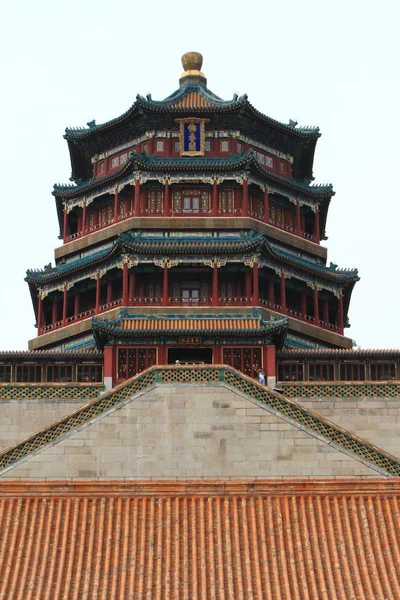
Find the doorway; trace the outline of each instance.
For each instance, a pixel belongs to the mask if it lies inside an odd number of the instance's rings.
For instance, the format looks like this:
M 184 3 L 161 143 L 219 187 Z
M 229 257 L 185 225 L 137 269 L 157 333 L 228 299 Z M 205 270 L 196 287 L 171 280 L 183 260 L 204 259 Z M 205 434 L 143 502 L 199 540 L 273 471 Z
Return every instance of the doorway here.
M 183 364 L 187 363 L 190 364 L 212 364 L 213 351 L 212 348 L 204 348 L 182 347 L 176 348 L 168 348 L 168 364 L 174 364 L 178 361 Z

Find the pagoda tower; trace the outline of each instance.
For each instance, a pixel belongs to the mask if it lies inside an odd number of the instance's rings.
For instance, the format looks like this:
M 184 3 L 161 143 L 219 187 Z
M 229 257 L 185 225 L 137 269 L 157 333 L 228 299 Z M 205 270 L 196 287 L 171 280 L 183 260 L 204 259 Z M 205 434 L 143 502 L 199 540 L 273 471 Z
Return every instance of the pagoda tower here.
M 55 265 L 26 272 L 37 321 L 37 337 L 30 341 L 30 350 L 104 349 L 104 363 L 109 385 L 125 380 L 152 365 L 178 362 L 228 364 L 251 376 L 262 367 L 273 385 L 276 348 L 351 348 L 352 340 L 344 336 L 351 294 L 358 277 L 356 270 L 344 270 L 327 263 L 327 250 L 322 245 L 330 201 L 334 193 L 331 185 L 313 185 L 313 161 L 319 128 L 302 128 L 292 121 L 285 125 L 264 115 L 252 106 L 246 95 L 225 102 L 208 89 L 200 54 L 191 51 L 182 57 L 184 70 L 177 90 L 161 102 L 138 95 L 132 107 L 121 116 L 98 126 L 94 120 L 81 129 L 67 129 L 65 135 L 70 152 L 73 184 L 53 186 L 63 245 L 55 249 Z

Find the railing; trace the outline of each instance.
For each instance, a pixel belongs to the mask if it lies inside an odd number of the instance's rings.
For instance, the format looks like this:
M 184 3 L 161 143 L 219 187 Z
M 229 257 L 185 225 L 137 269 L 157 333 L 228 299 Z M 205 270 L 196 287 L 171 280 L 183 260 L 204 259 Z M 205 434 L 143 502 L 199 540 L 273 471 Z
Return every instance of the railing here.
M 237 305 L 249 305 L 251 302 L 251 298 L 243 297 L 234 297 L 230 296 L 228 297 L 220 297 L 219 300 L 220 305 L 224 306 Z
M 93 308 L 83 312 L 67 317 L 66 322 L 69 323 L 86 318 L 94 314 L 95 314 L 95 309 Z
M 150 297 L 139 297 L 129 298 L 129 304 L 132 305 L 138 305 L 142 306 L 151 305 L 161 305 L 162 303 L 162 299 L 163 298 L 154 296 L 154 297 L 148 296 Z
M 177 305 L 181 306 L 190 305 L 210 305 L 212 301 L 211 298 L 207 297 L 190 298 L 182 297 L 169 297 L 169 303 L 172 305 Z
M 282 313 L 283 314 L 284 314 L 282 310 L 281 305 L 278 304 L 270 301 L 264 298 L 261 298 L 260 296 L 259 300 L 260 304 L 277 311 Z
M 72 315 L 66 318 L 66 324 L 70 325 L 69 324 L 89 318 L 97 313 L 94 307 L 76 315 Z M 45 325 L 40 329 L 39 335 L 43 334 L 61 327 L 65 324 L 60 320 L 55 323 Z M 122 298 L 107 303 L 100 306 L 98 314 L 106 311 L 122 303 Z
M 113 300 L 102 305 L 100 305 L 99 310 L 99 312 L 101 312 L 122 304 L 122 298 L 118 298 L 120 299 Z
M 316 322 L 313 316 L 305 314 L 301 312 L 294 309 L 288 308 L 287 309 L 287 314 L 292 315 L 301 320 L 307 321 L 312 323 Z
M 158 366 L 152 367 L 40 430 L 36 433 L 0 452 L 0 473 L 4 473 L 61 440 L 67 438 L 88 425 L 95 420 L 129 403 L 137 394 L 151 389 L 157 385 L 186 385 L 210 383 L 215 384 L 222 383 L 267 407 L 272 412 L 311 434 L 322 438 L 327 443 L 340 450 L 353 455 L 385 476 L 400 476 L 400 460 L 370 443 L 314 413 L 295 401 L 271 390 L 232 368 L 225 365 L 214 366 Z

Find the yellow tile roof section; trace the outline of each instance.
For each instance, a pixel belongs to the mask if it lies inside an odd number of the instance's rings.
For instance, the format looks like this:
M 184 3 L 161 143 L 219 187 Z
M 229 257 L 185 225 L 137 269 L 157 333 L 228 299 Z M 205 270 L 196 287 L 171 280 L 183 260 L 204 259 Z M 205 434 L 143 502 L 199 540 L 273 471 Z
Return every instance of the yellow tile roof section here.
M 189 92 L 184 96 L 184 98 L 175 103 L 174 106 L 178 107 L 193 108 L 211 106 L 209 102 L 204 99 L 199 92 L 195 91 Z
M 171 318 L 163 319 L 147 319 L 143 318 L 137 319 L 123 319 L 121 327 L 126 330 L 149 331 L 177 331 L 181 330 L 190 331 L 219 331 L 230 330 L 251 331 L 260 329 L 260 319 L 220 319 L 222 318 L 188 319 Z
M 0 597 L 9 599 L 122 599 L 188 599 L 298 600 L 400 599 L 400 518 L 399 514 L 400 481 L 372 480 L 278 480 L 213 481 L 61 482 L 0 482 Z

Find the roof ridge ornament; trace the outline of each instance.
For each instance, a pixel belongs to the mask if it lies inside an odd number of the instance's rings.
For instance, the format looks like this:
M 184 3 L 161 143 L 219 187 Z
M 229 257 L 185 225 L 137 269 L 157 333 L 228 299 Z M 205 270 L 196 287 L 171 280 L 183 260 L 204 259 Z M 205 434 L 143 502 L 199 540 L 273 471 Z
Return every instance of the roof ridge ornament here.
M 180 88 L 186 87 L 188 85 L 199 85 L 205 88 L 207 84 L 207 80 L 205 76 L 201 71 L 203 60 L 203 56 L 198 52 L 191 51 L 193 52 L 186 52 L 181 58 L 184 71 L 179 81 Z

